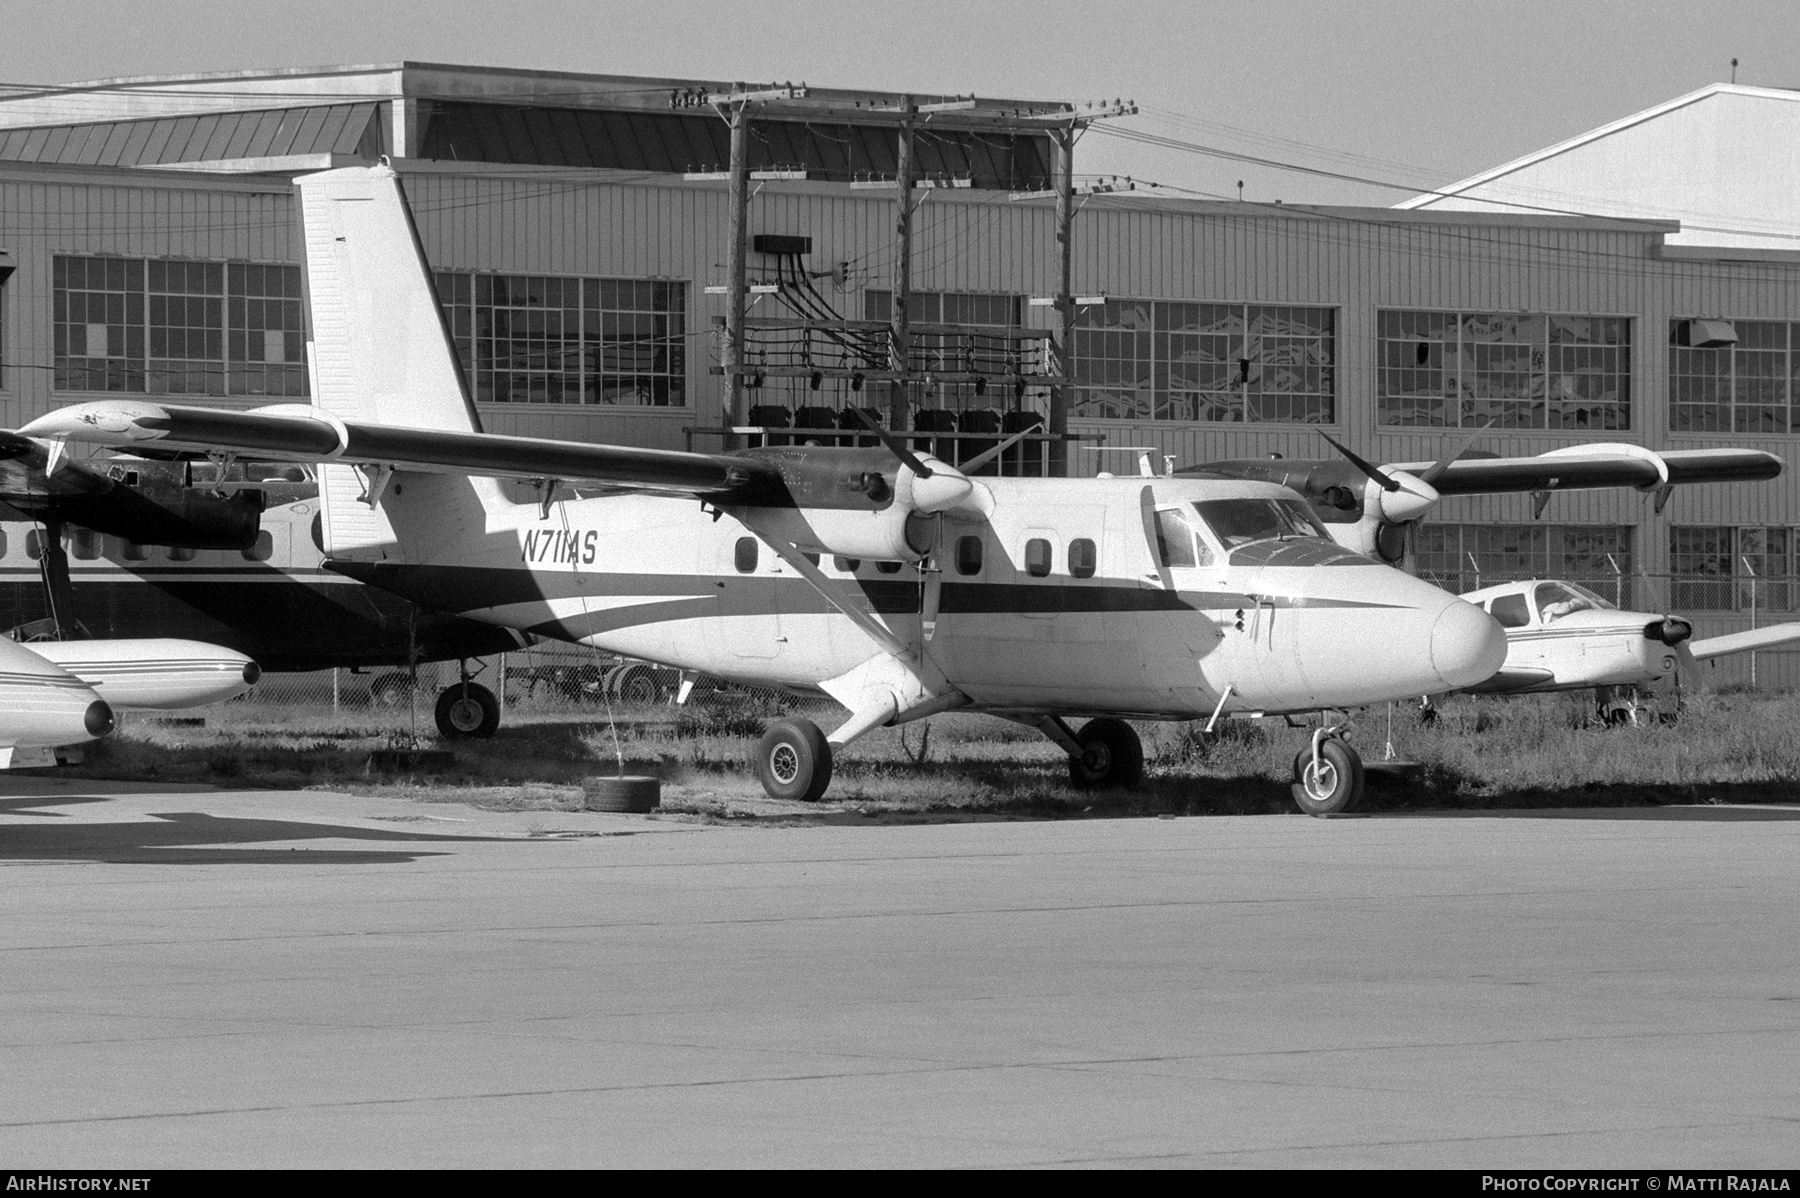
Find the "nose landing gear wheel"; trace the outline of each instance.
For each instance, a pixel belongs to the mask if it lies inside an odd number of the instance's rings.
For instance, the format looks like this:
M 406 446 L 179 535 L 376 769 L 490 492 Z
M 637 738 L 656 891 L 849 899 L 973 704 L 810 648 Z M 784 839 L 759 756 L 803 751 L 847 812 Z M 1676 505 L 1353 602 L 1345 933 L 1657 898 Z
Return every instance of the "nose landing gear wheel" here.
M 442 691 L 435 706 L 435 720 L 442 735 L 448 739 L 490 738 L 500 723 L 499 704 L 494 695 L 484 687 L 473 683 L 457 683 Z
M 1352 748 L 1336 737 L 1327 737 L 1320 744 L 1317 764 L 1310 744 L 1300 751 L 1294 762 L 1294 781 L 1290 792 L 1302 813 L 1318 816 L 1340 814 L 1351 810 L 1361 798 L 1364 785 L 1364 773 L 1361 759 Z
M 822 797 L 830 782 L 832 770 L 831 748 L 824 735 L 816 725 L 804 719 L 783 719 L 771 725 L 760 740 L 756 752 L 755 764 L 758 777 L 768 797 L 790 801 L 813 802 Z
M 1124 721 L 1112 718 L 1100 718 L 1088 721 L 1075 736 L 1083 751 L 1081 756 L 1070 756 L 1070 784 L 1079 789 L 1102 789 L 1133 786 L 1143 778 L 1143 754 L 1141 742 L 1133 729 Z

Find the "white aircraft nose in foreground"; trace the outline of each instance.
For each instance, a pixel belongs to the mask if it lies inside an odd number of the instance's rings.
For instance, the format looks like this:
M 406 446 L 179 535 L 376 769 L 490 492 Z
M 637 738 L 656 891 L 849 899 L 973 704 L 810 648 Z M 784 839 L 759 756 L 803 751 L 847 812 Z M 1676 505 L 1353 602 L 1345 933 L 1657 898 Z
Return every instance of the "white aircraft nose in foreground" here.
M 335 170 L 299 179 L 313 330 L 316 403 L 242 412 L 115 399 L 75 405 L 33 421 L 25 435 L 320 461 L 323 534 L 331 568 L 426 605 L 525 631 L 748 682 L 825 691 L 850 712 L 829 737 L 802 718 L 777 721 L 758 744 L 755 768 L 771 796 L 815 800 L 829 785 L 834 752 L 875 728 L 961 707 L 1036 726 L 1069 753 L 1071 781 L 1080 786 L 1129 786 L 1142 775 L 1142 747 L 1125 718 L 1175 720 L 1336 709 L 1472 686 L 1501 668 L 1506 638 L 1487 614 L 1401 571 L 1334 543 L 1307 500 L 1255 463 L 1202 468 L 1192 477 L 1065 479 L 969 477 L 1006 444 L 956 470 L 870 424 L 882 448 L 778 447 L 730 454 L 680 453 L 484 434 L 466 390 L 395 173 L 386 167 Z M 1280 464 L 1345 513 L 1379 489 L 1388 497 L 1365 522 L 1416 520 L 1461 475 L 1452 463 L 1433 465 L 1410 484 L 1361 462 L 1359 491 L 1295 462 Z M 1320 727 L 1295 759 L 1293 797 L 1304 811 L 1347 810 L 1361 793 L 1361 762 L 1331 727 Z M 1667 463 L 1632 461 L 1631 485 L 1705 480 L 1727 463 L 1713 457 L 1675 474 Z M 543 501 L 514 503 L 495 479 L 537 480 Z M 1728 464 L 1766 478 L 1781 466 L 1769 455 L 1735 455 Z M 1555 465 L 1556 477 L 1608 471 L 1610 448 L 1591 461 Z M 603 496 L 559 500 L 556 481 L 606 485 Z
M 54 759 L 45 750 L 81 743 L 108 735 L 116 725 L 113 710 L 86 682 L 21 645 L 0 638 L 0 768 L 31 764 L 53 764 Z

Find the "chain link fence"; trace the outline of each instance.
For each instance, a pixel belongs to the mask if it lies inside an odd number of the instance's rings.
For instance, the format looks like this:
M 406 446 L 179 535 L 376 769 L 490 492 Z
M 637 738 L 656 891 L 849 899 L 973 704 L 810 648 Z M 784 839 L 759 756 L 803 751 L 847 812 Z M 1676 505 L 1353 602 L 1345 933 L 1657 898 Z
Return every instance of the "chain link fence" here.
M 709 703 L 731 698 L 771 702 L 792 702 L 793 696 L 779 688 L 738 686 L 706 675 L 624 658 L 575 645 L 548 644 L 467 662 L 472 681 L 494 693 L 500 704 L 502 722 L 512 713 L 553 712 L 674 704 L 682 698 L 683 682 L 691 682 L 686 698 L 689 703 Z M 414 671 L 403 668 L 343 669 L 295 673 L 269 673 L 238 703 L 303 710 L 308 714 L 353 712 L 405 714 L 416 707 L 428 721 L 439 693 L 460 680 L 459 662 L 423 663 Z

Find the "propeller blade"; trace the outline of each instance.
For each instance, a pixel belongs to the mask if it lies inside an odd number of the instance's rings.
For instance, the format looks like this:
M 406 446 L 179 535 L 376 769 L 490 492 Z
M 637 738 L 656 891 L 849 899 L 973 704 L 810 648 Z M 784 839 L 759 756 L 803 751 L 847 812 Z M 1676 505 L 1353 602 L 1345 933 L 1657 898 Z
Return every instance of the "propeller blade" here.
M 965 462 L 961 463 L 959 468 L 965 473 L 972 473 L 996 458 L 1022 439 L 1043 428 L 1041 421 L 1013 435 L 994 447 L 979 454 Z
M 934 559 L 925 579 L 921 616 L 922 635 L 924 640 L 928 642 L 934 638 L 940 612 L 942 585 L 942 573 Z
M 1401 484 L 1322 431 L 1320 435 L 1342 455 L 1367 476 L 1378 483 L 1385 491 L 1392 492 L 1400 489 Z
M 1477 427 L 1452 451 L 1439 459 L 1420 476 L 1420 480 L 1428 484 L 1433 484 L 1444 475 L 1455 461 L 1459 459 L 1494 422 L 1494 417 Z
M 891 432 L 874 420 L 862 408 L 853 406 L 849 409 L 863 424 L 867 426 L 890 451 L 920 479 L 929 479 L 935 472 L 920 459 L 902 442 L 893 436 Z

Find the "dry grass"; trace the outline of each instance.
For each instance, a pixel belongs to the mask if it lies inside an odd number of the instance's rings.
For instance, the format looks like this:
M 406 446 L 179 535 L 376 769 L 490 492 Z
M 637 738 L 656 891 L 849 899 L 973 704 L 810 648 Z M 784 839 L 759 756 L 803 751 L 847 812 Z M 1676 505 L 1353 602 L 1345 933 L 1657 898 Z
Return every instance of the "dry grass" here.
M 383 777 L 367 770 L 370 750 L 412 743 L 412 716 L 403 710 L 343 714 L 237 703 L 210 710 L 204 728 L 130 719 L 118 737 L 90 749 L 87 763 L 64 772 L 77 776 L 354 791 L 512 810 L 569 810 L 580 806 L 582 777 L 615 772 L 621 754 L 626 772 L 655 774 L 664 781 L 664 812 L 704 818 L 804 820 L 1021 818 L 1293 811 L 1286 789 L 1292 760 L 1308 734 L 1278 721 L 1232 723 L 1210 737 L 1191 724 L 1140 724 L 1149 763 L 1146 785 L 1130 792 L 1083 793 L 1068 786 L 1064 756 L 1034 731 L 988 717 L 952 713 L 921 724 L 881 730 L 840 754 L 829 799 L 817 805 L 784 804 L 765 798 L 747 764 L 756 736 L 777 708 L 741 701 L 694 709 L 654 708 L 620 712 L 610 728 L 602 711 L 550 705 L 512 712 L 493 741 L 455 744 L 455 769 L 435 776 Z M 1585 695 L 1450 700 L 1436 725 L 1422 724 L 1411 707 L 1392 716 L 1395 747 L 1422 767 L 1406 779 L 1371 779 L 1366 807 L 1388 809 L 1647 804 L 1788 799 L 1800 792 L 1800 699 L 1729 694 L 1692 696 L 1674 726 L 1608 729 L 1590 723 Z M 1370 762 L 1381 759 L 1388 715 L 1379 707 L 1359 715 L 1351 740 Z M 835 712 L 811 713 L 828 728 Z

